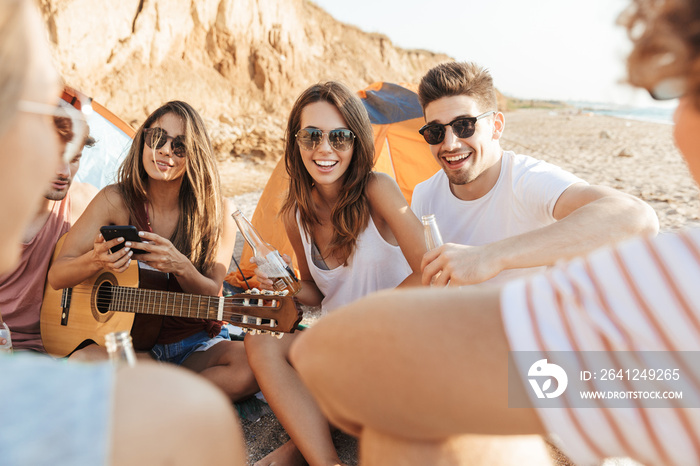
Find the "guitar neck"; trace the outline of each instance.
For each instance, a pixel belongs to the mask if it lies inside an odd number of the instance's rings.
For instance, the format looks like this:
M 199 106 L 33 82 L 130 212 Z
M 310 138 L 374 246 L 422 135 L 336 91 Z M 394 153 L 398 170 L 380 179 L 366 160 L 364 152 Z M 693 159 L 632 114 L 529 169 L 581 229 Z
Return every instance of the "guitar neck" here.
M 117 286 L 111 289 L 113 294 L 109 307 L 109 311 L 129 312 L 140 314 L 144 314 L 214 320 L 221 320 L 225 298 L 220 297 L 196 295 L 185 293 Z

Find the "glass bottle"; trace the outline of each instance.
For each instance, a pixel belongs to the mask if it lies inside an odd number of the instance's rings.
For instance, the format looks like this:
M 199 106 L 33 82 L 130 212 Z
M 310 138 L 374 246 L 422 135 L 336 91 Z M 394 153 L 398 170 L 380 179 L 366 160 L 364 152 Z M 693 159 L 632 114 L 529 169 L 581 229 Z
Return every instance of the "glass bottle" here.
M 252 248 L 258 268 L 270 278 L 273 282 L 273 289 L 280 292 L 287 290 L 291 297 L 300 291 L 301 285 L 291 269 L 285 262 L 277 250 L 268 243 L 263 240 L 260 235 L 249 220 L 244 216 L 240 210 L 236 210 L 233 215 L 239 230 L 242 234 L 247 242 Z
M 0 344 L 0 353 L 13 353 L 13 348 L 10 330 L 6 323 L 2 320 L 2 316 L 0 314 L 0 340 L 2 339 L 6 340 L 4 344 Z
M 423 215 L 421 220 L 423 225 L 424 231 L 424 236 L 427 248 L 429 250 L 435 249 L 443 244 L 442 238 L 435 218 L 435 214 L 430 214 L 428 215 Z
M 136 362 L 136 358 L 132 342 L 132 339 L 129 331 L 117 331 L 105 335 L 105 344 L 111 363 L 118 366 L 124 365 L 131 367 L 135 366 Z

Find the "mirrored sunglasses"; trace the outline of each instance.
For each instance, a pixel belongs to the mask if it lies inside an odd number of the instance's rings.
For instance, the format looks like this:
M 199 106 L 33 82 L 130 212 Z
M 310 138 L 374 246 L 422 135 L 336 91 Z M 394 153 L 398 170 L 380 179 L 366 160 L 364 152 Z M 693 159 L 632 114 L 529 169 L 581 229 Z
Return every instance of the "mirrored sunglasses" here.
M 54 105 L 30 101 L 21 100 L 18 104 L 18 109 L 24 112 L 51 116 L 61 118 L 69 118 L 71 122 L 71 126 L 72 138 L 66 143 L 62 158 L 66 163 L 70 163 L 77 154 L 81 152 L 86 140 L 88 133 L 87 117 L 92 111 L 90 99 L 84 98 L 79 98 L 79 110 L 74 106 L 61 99 L 58 104 Z
M 297 132 L 295 136 L 296 140 L 302 149 L 309 151 L 316 149 L 322 142 L 324 134 L 328 136 L 328 142 L 333 149 L 339 151 L 345 151 L 352 148 L 355 137 L 354 133 L 348 129 L 336 129 L 326 132 L 324 132 L 319 129 L 306 128 Z
M 419 133 L 423 136 L 426 142 L 431 145 L 442 144 L 446 134 L 446 126 L 451 126 L 452 130 L 456 137 L 461 138 L 470 138 L 475 132 L 476 126 L 476 122 L 481 119 L 497 112 L 489 111 L 475 117 L 463 117 L 457 118 L 446 124 L 432 123 L 425 125 L 419 129 Z
M 174 155 L 180 158 L 184 158 L 186 154 L 185 137 L 181 135 L 175 137 L 169 136 L 164 128 L 155 127 L 144 129 L 144 137 L 146 145 L 150 148 L 156 150 L 160 149 L 165 145 L 168 140 L 171 140 L 171 150 Z

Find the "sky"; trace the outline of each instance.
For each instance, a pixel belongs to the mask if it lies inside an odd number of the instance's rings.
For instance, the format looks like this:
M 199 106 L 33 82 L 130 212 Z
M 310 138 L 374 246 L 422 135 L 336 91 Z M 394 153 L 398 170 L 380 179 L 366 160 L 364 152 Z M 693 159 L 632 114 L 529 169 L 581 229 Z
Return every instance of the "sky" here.
M 354 25 L 367 32 L 378 32 L 387 36 L 399 47 L 441 52 L 461 61 L 474 61 L 490 70 L 497 88 L 508 96 L 529 99 L 580 100 L 594 102 L 608 102 L 640 106 L 652 105 L 653 101 L 644 92 L 620 83 L 625 77 L 624 58 L 631 47 L 623 27 L 616 25 L 616 19 L 628 4 L 627 0 L 397 0 L 388 1 L 352 0 L 312 0 L 339 21 Z

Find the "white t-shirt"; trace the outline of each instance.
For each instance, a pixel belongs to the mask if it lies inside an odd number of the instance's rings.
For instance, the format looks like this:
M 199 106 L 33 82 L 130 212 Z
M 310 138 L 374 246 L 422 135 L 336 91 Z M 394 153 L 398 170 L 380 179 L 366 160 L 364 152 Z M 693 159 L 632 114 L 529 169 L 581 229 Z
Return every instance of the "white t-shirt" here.
M 553 209 L 561 194 L 572 184 L 584 181 L 572 174 L 552 164 L 510 151 L 504 151 L 501 162 L 501 170 L 497 182 L 489 192 L 479 199 L 467 201 L 458 199 L 451 191 L 449 181 L 443 170 L 415 187 L 411 208 L 419 218 L 424 215 L 434 214 L 444 242 L 475 246 L 479 246 L 522 234 L 554 223 Z M 488 282 L 501 283 L 518 276 L 542 270 L 544 266 L 535 268 L 505 270 Z
M 501 293 L 501 313 L 513 358 L 548 358 L 551 365 L 559 355 L 571 355 L 570 364 L 561 367 L 567 372 L 568 384 L 560 395 L 543 401 L 528 384 L 532 378 L 524 359 L 517 367 L 532 404 L 562 450 L 577 464 L 598 464 L 602 458 L 630 456 L 645 464 L 700 464 L 700 379 L 700 367 L 697 356 L 700 346 L 700 228 L 685 232 L 660 235 L 654 239 L 636 238 L 612 247 L 597 250 L 587 256 L 552 268 L 545 273 L 507 283 Z M 652 401 L 633 397 L 596 399 L 597 407 L 581 407 L 581 390 L 605 392 L 612 383 L 625 393 L 635 393 L 645 386 L 649 393 L 682 392 L 682 398 L 661 401 L 666 406 L 680 408 L 648 407 Z M 625 360 L 648 362 L 651 355 L 668 359 L 661 369 L 670 370 L 661 377 L 617 370 Z M 679 377 L 668 379 L 674 368 Z M 556 407 L 546 407 L 549 402 L 557 403 Z

